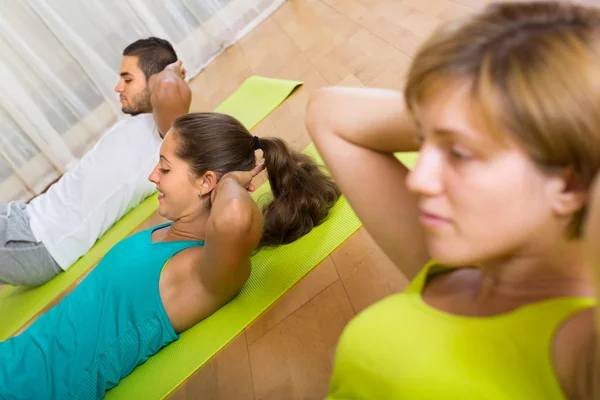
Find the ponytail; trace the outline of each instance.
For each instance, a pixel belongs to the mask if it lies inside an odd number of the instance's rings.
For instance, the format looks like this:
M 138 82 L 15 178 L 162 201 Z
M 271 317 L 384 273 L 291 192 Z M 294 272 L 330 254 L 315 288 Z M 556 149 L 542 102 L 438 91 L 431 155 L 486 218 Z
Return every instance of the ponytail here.
M 282 139 L 272 138 L 260 138 L 258 146 L 264 153 L 264 162 L 274 199 L 263 207 L 264 227 L 262 236 L 257 248 L 274 246 L 290 243 L 298 239 L 323 222 L 329 212 L 340 196 L 340 190 L 330 177 L 324 173 L 312 158 L 306 155 L 290 150 Z

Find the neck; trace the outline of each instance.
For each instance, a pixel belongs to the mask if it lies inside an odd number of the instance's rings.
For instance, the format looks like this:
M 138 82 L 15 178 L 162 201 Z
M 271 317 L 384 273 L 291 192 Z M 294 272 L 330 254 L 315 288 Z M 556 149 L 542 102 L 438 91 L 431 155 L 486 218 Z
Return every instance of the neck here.
M 183 217 L 173 221 L 168 231 L 167 235 L 169 239 L 180 240 L 196 240 L 201 241 L 205 240 L 206 234 L 206 225 L 209 215 L 208 211 L 203 211 L 196 215 Z
M 577 240 L 569 241 L 564 240 L 560 243 L 556 243 L 550 246 L 544 246 L 544 249 L 538 252 L 527 252 L 482 263 L 481 268 L 481 278 L 477 295 L 480 300 L 501 294 L 517 297 L 526 297 L 541 298 L 561 296 L 585 296 L 594 294 L 593 285 L 593 279 L 589 268 L 585 260 L 581 241 Z

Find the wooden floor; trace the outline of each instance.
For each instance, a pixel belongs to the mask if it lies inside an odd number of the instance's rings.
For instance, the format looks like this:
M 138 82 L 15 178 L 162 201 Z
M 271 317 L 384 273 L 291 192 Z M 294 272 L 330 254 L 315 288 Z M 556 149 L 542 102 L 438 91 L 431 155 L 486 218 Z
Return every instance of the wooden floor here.
M 420 43 L 437 25 L 450 19 L 467 15 L 490 1 L 480 0 L 289 0 L 264 22 L 215 60 L 191 82 L 193 93 L 192 111 L 212 110 L 252 74 L 303 81 L 305 85 L 252 131 L 259 136 L 278 135 L 300 150 L 310 143 L 303 123 L 308 95 L 317 88 L 326 85 L 371 86 L 401 89 L 412 57 Z M 376 246 L 366 232 L 361 229 L 293 288 L 239 336 L 173 393 L 170 399 L 254 400 L 270 400 L 321 399 L 326 395 L 337 341 L 344 327 L 353 316 L 374 302 L 405 287 L 406 280 Z M 139 229 L 144 229 L 163 221 L 155 215 Z M 588 1 L 598 4 L 600 0 Z

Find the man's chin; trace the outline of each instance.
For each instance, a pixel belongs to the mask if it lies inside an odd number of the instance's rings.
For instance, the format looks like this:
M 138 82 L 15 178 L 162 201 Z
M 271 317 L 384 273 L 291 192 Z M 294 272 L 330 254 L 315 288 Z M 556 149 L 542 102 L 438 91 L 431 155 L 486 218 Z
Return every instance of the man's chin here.
M 140 114 L 141 112 L 138 110 L 132 110 L 128 108 L 122 108 L 121 112 L 122 111 L 125 115 L 126 114 L 133 116 L 136 116 Z
M 150 113 L 153 111 L 147 111 L 136 109 L 133 110 L 129 108 L 124 108 L 126 107 L 122 108 L 122 112 L 125 114 L 131 115 L 132 116 L 136 116 L 140 114 L 146 113 Z

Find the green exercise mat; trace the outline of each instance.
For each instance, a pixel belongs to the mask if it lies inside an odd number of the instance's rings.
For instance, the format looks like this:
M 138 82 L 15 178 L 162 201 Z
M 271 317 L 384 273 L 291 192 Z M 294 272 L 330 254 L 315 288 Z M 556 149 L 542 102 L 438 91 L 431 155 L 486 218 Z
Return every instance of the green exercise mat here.
M 407 152 L 403 153 L 397 153 L 395 154 L 396 158 L 400 161 L 408 168 L 412 170 L 416 163 L 418 158 L 418 152 Z
M 242 83 L 239 89 L 231 96 L 220 104 L 214 111 L 229 114 L 234 116 L 245 126 L 249 129 L 254 127 L 276 108 L 299 87 L 302 85 L 302 82 L 268 78 L 257 76 L 252 76 Z
M 145 200 L 116 223 L 101 237 L 87 254 L 82 257 L 71 267 L 65 272 L 60 274 L 48 283 L 36 288 L 16 287 L 7 287 L 0 291 L 0 341 L 6 340 L 16 332 L 75 282 L 94 265 L 118 242 L 129 234 L 156 211 L 158 202 L 155 194 Z M 251 76 L 238 89 L 214 111 L 230 114 L 240 120 L 250 130 L 282 103 L 302 82 Z
M 239 295 L 215 313 L 181 335 L 180 339 L 164 348 L 137 368 L 106 395 L 107 400 L 140 398 L 145 399 L 162 399 L 167 396 L 225 346 L 280 297 L 340 245 L 362 225 L 345 198 L 343 196 L 332 209 L 328 219 L 305 236 L 290 244 L 258 252 L 252 259 L 252 271 L 249 279 Z M 268 199 L 270 189 L 268 183 L 258 188 L 253 197 L 260 203 L 261 199 Z M 416 153 L 401 153 L 396 156 L 410 168 L 416 160 Z M 323 162 L 312 144 L 304 151 L 319 162 Z

